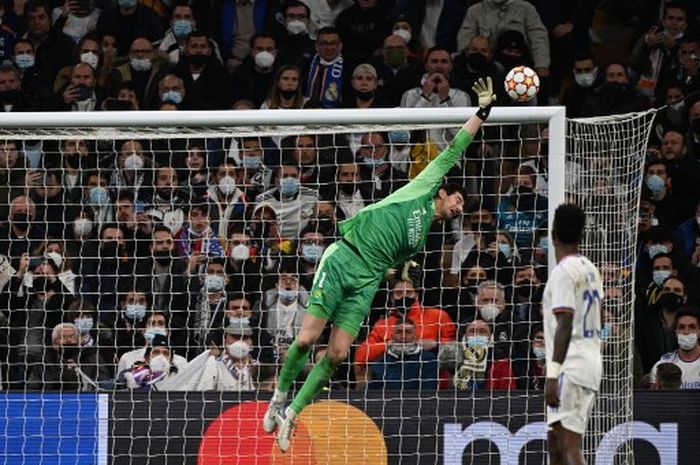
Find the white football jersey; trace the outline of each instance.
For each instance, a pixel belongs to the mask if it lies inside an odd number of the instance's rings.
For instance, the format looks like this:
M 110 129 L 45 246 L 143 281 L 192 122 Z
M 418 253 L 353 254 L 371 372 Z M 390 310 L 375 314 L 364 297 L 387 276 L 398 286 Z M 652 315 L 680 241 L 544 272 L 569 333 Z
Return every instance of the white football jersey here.
M 551 362 L 554 350 L 554 339 L 557 327 L 556 312 L 572 312 L 574 317 L 570 344 L 561 371 L 572 383 L 597 391 L 601 382 L 602 368 L 601 341 L 599 335 L 602 325 L 602 302 L 604 295 L 602 282 L 599 271 L 593 263 L 582 255 L 569 255 L 559 262 L 552 272 L 546 285 L 542 305 L 547 363 Z
M 658 362 L 653 367 L 651 371 L 651 382 L 656 383 L 657 369 L 658 365 L 662 363 L 672 363 L 679 367 L 682 373 L 681 380 L 681 385 L 680 389 L 700 389 L 700 358 L 690 361 L 683 361 L 678 355 L 678 351 L 674 351 L 669 353 L 664 354 Z

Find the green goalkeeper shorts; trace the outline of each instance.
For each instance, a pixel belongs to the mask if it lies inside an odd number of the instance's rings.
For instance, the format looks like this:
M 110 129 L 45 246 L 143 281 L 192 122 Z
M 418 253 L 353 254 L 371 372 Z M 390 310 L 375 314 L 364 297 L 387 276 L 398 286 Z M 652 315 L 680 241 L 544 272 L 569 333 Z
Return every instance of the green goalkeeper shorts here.
M 318 269 L 315 275 L 310 295 L 308 312 L 316 317 L 328 320 L 352 336 L 357 337 L 362 324 L 367 316 L 373 300 L 383 276 L 370 271 L 361 258 L 342 241 L 335 243 L 328 247 L 321 259 Z

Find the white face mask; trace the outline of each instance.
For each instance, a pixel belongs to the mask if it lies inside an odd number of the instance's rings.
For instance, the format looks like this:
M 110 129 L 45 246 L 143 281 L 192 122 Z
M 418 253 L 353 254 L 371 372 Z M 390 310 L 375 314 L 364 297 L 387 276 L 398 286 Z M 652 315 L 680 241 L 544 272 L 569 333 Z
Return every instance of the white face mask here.
M 254 61 L 256 65 L 260 68 L 265 69 L 270 69 L 273 65 L 275 60 L 275 56 L 271 53 L 267 51 L 262 51 L 257 53 L 254 57 Z
M 163 355 L 158 355 L 151 358 L 149 364 L 151 372 L 166 373 L 170 372 L 170 361 Z
M 124 168 L 128 170 L 133 170 L 135 171 L 143 168 L 144 164 L 143 160 L 140 156 L 135 153 L 130 154 L 124 161 Z
M 246 342 L 242 341 L 237 341 L 227 346 L 228 351 L 230 356 L 235 358 L 240 359 L 244 358 L 248 356 L 250 352 L 250 348 Z
M 393 30 L 392 34 L 397 36 L 403 39 L 406 43 L 407 44 L 409 43 L 412 37 L 412 36 L 411 32 L 405 29 L 397 29 Z
M 221 192 L 225 195 L 231 195 L 235 191 L 236 187 L 236 183 L 233 177 L 226 175 L 218 183 L 218 187 Z
M 91 220 L 84 218 L 79 218 L 74 221 L 74 231 L 76 235 L 81 236 L 87 236 L 92 232 L 93 224 Z
M 230 255 L 233 260 L 238 261 L 244 261 L 250 258 L 250 252 L 249 247 L 244 244 L 239 244 L 231 249 Z
M 689 351 L 693 349 L 697 346 L 698 342 L 698 337 L 697 333 L 686 334 L 682 334 L 678 333 L 677 336 L 679 347 L 683 350 Z
M 500 310 L 498 306 L 492 303 L 483 305 L 480 309 L 480 313 L 482 317 L 486 322 L 490 322 L 494 321 L 499 314 Z
M 596 77 L 596 72 L 586 73 L 574 74 L 575 81 L 578 85 L 583 88 L 590 88 L 595 81 Z
M 96 69 L 98 65 L 99 60 L 99 56 L 93 52 L 91 52 L 81 53 L 80 58 L 81 62 L 89 64 L 93 69 Z
M 288 32 L 292 35 L 297 35 L 306 33 L 309 29 L 305 21 L 299 20 L 292 20 L 287 23 L 286 28 Z

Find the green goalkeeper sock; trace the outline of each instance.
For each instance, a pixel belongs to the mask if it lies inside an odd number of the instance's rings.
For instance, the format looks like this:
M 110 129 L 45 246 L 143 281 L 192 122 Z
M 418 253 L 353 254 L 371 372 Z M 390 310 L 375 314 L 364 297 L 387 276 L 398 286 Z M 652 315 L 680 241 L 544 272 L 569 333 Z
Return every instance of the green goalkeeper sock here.
M 323 388 L 334 374 L 338 367 L 325 356 L 322 360 L 315 365 L 302 387 L 295 397 L 290 407 L 294 412 L 299 413 L 310 403 Z
M 285 393 L 289 390 L 292 384 L 304 367 L 308 358 L 310 347 L 304 348 L 300 348 L 295 340 L 288 349 L 282 369 L 280 371 L 278 380 L 277 391 Z

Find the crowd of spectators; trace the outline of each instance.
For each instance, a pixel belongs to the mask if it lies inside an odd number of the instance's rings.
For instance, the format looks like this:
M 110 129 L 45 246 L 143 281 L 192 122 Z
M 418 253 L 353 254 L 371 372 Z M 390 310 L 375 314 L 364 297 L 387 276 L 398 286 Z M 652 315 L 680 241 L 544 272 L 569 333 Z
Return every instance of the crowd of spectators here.
M 610 358 L 626 357 L 623 339 L 634 336 L 635 382 L 654 388 L 700 388 L 699 302 L 700 232 L 700 8 L 696 1 L 510 0 L 231 0 L 220 2 L 67 0 L 63 3 L 33 0 L 0 4 L 0 101 L 5 112 L 62 111 L 465 107 L 474 103 L 471 87 L 477 78 L 492 77 L 499 95 L 496 105 L 513 105 L 499 84 L 513 65 L 529 65 L 543 80 L 539 95 L 525 105 L 565 105 L 569 117 L 592 117 L 659 108 L 648 144 L 638 223 L 640 233 L 634 283 L 627 264 L 603 264 L 605 320 L 600 335 Z M 315 271 L 326 248 L 339 237 L 338 223 L 410 182 L 456 134 L 452 128 L 260 137 L 93 140 L 0 140 L 0 372 L 2 389 L 72 390 L 125 389 L 271 390 L 287 349 L 301 326 Z M 395 270 L 377 295 L 364 331 L 332 385 L 356 389 L 542 390 L 545 370 L 541 304 L 550 249 L 547 234 L 547 127 L 514 125 L 485 130 L 447 177 L 468 190 L 465 215 L 430 231 L 425 252 L 414 258 L 408 274 Z M 628 62 L 603 62 L 591 51 L 603 41 L 592 26 L 595 7 L 626 20 L 635 33 Z M 614 164 L 603 152 L 587 166 L 569 166 L 573 175 L 592 170 L 602 178 L 583 187 L 595 195 L 611 195 Z M 324 353 L 323 343 L 314 349 L 311 365 Z M 624 325 L 635 314 L 634 335 Z

